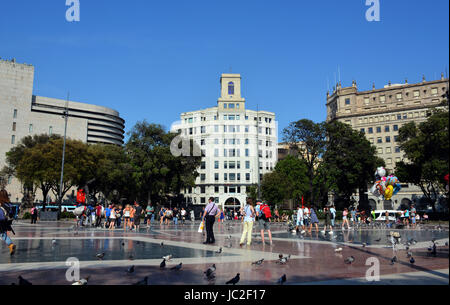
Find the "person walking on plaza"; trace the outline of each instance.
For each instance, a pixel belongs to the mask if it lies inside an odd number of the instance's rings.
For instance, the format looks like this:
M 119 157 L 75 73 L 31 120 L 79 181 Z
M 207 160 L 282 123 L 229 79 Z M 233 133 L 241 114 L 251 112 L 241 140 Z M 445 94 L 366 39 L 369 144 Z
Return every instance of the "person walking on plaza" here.
M 95 227 L 99 227 L 101 225 L 102 215 L 102 206 L 99 204 L 97 204 L 95 212 L 96 216 L 96 220 Z
M 182 207 L 180 212 L 181 216 L 181 221 L 183 225 L 185 224 L 186 216 L 187 213 L 185 209 L 183 208 L 185 207 Z
M 173 217 L 173 221 L 174 225 L 178 225 L 179 213 L 178 209 L 175 207 L 172 212 Z
M 125 207 L 124 211 L 123 209 L 123 226 L 125 232 L 126 230 L 126 229 L 130 227 L 130 220 L 131 212 L 131 208 L 128 204 Z
M 409 222 L 410 214 L 408 208 L 405 208 L 404 215 L 404 226 L 405 224 L 408 228 L 409 226 Z
M 355 226 L 357 223 L 357 213 L 354 207 L 352 207 L 350 212 L 351 216 L 351 221 L 353 226 Z
M 415 205 L 413 204 L 412 203 L 410 213 L 412 228 L 415 229 L 416 227 L 416 216 L 417 212 L 415 208 Z
M 220 213 L 219 222 L 223 223 L 224 221 L 225 216 L 224 215 L 224 210 L 220 210 Z
M 298 232 L 300 228 L 300 226 L 302 230 L 301 233 L 302 234 L 306 233 L 305 232 L 304 219 L 304 210 L 302 207 L 298 206 L 297 211 L 296 227 L 296 231 Z
M 31 224 L 36 224 L 38 217 L 39 210 L 38 209 L 36 206 L 37 205 L 34 205 L 30 212 L 31 212 Z
M 2 180 L 0 180 L 1 183 L 0 188 L 0 237 L 6 244 L 9 249 L 11 256 L 15 254 L 16 250 L 16 245 L 12 241 L 8 235 L 8 232 L 12 230 L 11 226 L 12 222 L 12 208 L 7 191 L 5 189 L 5 182 Z
M 336 211 L 336 210 L 333 204 L 332 204 L 330 208 L 331 216 L 332 214 L 331 221 L 331 225 L 333 229 L 335 227 Z
M 115 208 L 113 204 L 111 207 L 112 207 L 110 212 L 109 221 L 109 229 L 112 230 L 114 229 L 116 222 L 117 217 L 117 213 Z
M 246 236 L 247 236 L 247 245 L 251 245 L 252 233 L 253 226 L 254 222 L 254 218 L 256 214 L 253 205 L 252 199 L 248 198 L 246 206 L 243 209 L 244 220 L 244 224 L 243 231 L 240 242 L 240 244 L 241 248 L 244 244 Z
M 329 207 L 325 207 L 324 210 L 325 216 L 325 220 L 324 231 L 323 229 L 322 233 L 325 234 L 328 228 L 329 226 L 330 228 L 329 234 L 333 234 L 333 231 L 331 223 L 332 215 L 332 214 Z
M 111 211 L 112 210 L 112 206 L 110 204 L 105 210 L 105 226 L 104 224 L 105 229 L 109 227 Z
M 215 239 L 213 231 L 213 227 L 215 220 L 215 219 L 219 212 L 218 206 L 216 205 L 214 197 L 210 197 L 209 202 L 205 209 L 203 216 L 203 218 L 205 221 L 206 233 L 207 237 L 205 242 L 202 244 L 213 244 L 215 243 Z
M 166 208 L 162 207 L 161 208 L 159 212 L 160 220 L 160 225 L 162 225 L 164 221 L 165 209 Z
M 315 226 L 317 234 L 319 231 L 319 226 L 318 228 L 319 221 L 317 215 L 315 206 L 313 206 L 309 208 L 310 212 L 310 222 L 309 233 L 313 232 L 312 231 L 313 223 Z
M 134 223 L 136 212 L 135 206 L 133 205 L 129 205 L 130 209 L 130 214 L 129 225 L 129 229 L 131 232 L 134 228 Z
M 149 205 L 146 208 L 146 221 L 147 227 L 148 229 L 151 225 L 151 221 L 153 220 L 154 214 L 154 208 L 151 204 L 147 204 Z
M 304 206 L 303 213 L 303 217 L 305 228 L 309 228 L 310 220 L 310 211 L 307 206 Z
M 270 217 L 268 217 L 270 213 L 270 208 L 267 204 L 263 204 L 261 200 L 257 200 L 257 205 L 255 209 L 256 215 L 258 218 L 258 222 L 261 235 L 261 237 L 263 245 L 265 244 L 264 231 L 267 231 L 269 238 L 269 244 L 273 246 L 272 237 L 269 221 Z
M 349 216 L 349 212 L 347 208 L 344 208 L 343 215 L 342 221 L 343 219 L 342 226 L 342 230 L 345 230 L 345 224 L 347 224 L 347 229 L 351 229 L 351 227 L 350 227 L 348 218 Z
M 134 204 L 134 211 L 135 211 L 134 215 L 134 219 L 133 223 L 134 227 L 134 230 L 137 231 L 140 229 L 140 224 L 141 216 L 143 212 L 143 210 L 141 206 L 135 201 Z
M 113 205 L 115 212 L 115 222 L 114 226 L 117 228 L 120 228 L 122 222 L 123 210 L 123 206 L 117 205 L 118 206 Z

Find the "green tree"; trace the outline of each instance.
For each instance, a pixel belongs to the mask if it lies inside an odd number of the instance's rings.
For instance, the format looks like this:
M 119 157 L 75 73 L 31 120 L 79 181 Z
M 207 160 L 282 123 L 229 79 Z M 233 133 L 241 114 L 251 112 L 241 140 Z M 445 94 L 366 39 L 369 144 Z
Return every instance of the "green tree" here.
M 413 121 L 401 127 L 399 131 L 399 145 L 404 154 L 404 160 L 396 164 L 396 174 L 400 181 L 412 183 L 420 187 L 427 201 L 432 207 L 434 212 L 436 209 L 435 205 L 440 193 L 445 191 L 445 186 L 444 177 L 449 171 L 449 116 L 448 107 L 438 109 L 424 122 L 418 125 Z
M 325 150 L 326 138 L 325 123 L 315 123 L 312 121 L 307 119 L 304 119 L 291 123 L 288 127 L 283 130 L 283 138 L 285 142 L 289 143 L 290 147 L 290 151 L 292 151 L 294 155 L 299 155 L 301 159 L 305 162 L 307 169 L 309 181 L 309 192 L 308 196 L 311 203 L 315 202 L 314 182 L 317 172 L 316 170 L 320 163 L 320 159 Z
M 130 138 L 126 145 L 126 151 L 133 169 L 133 179 L 136 185 L 137 195 L 149 203 L 152 201 L 152 198 L 161 199 L 170 193 L 179 193 L 181 189 L 185 187 L 194 186 L 195 179 L 198 175 L 197 170 L 201 162 L 201 156 L 183 156 L 177 157 L 173 156 L 170 150 L 170 145 L 172 141 L 177 135 L 172 133 L 167 133 L 161 125 L 148 123 L 145 121 L 137 123 L 129 133 Z M 194 142 L 191 141 L 191 147 Z
M 384 165 L 384 161 L 376 156 L 376 147 L 370 144 L 363 133 L 352 129 L 351 126 L 337 121 L 326 124 L 327 137 L 328 139 L 326 149 L 323 157 L 324 165 L 323 163 L 326 183 L 331 190 L 340 196 L 343 200 L 349 204 L 351 196 L 356 190 L 360 190 L 360 204 L 368 204 L 367 201 L 362 200 L 364 194 L 367 190 L 368 183 L 372 180 L 373 173 L 377 166 Z
M 278 162 L 273 172 L 264 175 L 261 185 L 262 193 L 263 198 L 273 204 L 280 203 L 285 200 L 291 199 L 296 200 L 300 200 L 303 195 L 308 191 L 309 185 L 308 170 L 304 160 L 294 156 L 287 156 L 286 158 Z
M 253 200 L 253 202 L 256 202 L 257 199 L 261 199 L 256 197 L 258 197 L 258 186 L 257 184 L 253 184 L 246 187 L 246 191 L 247 197 Z
M 58 203 L 64 196 L 68 190 L 74 186 L 82 184 L 88 176 L 90 168 L 95 166 L 93 158 L 88 154 L 87 149 L 88 145 L 80 141 L 67 139 L 63 180 L 61 192 L 62 197 L 59 198 L 63 140 L 62 138 L 56 138 L 44 143 L 39 143 L 30 148 L 26 148 L 23 152 L 23 155 L 16 168 L 18 178 L 22 181 L 28 181 L 39 186 L 42 191 L 44 203 L 50 190 L 55 194 Z
M 47 195 L 51 189 L 51 185 L 38 178 L 38 174 L 34 175 L 31 171 L 21 175 L 18 175 L 17 170 L 19 164 L 27 165 L 31 168 L 33 164 L 25 164 L 21 161 L 26 151 L 33 148 L 37 145 L 41 144 L 45 144 L 52 140 L 59 139 L 62 137 L 56 135 L 39 134 L 41 135 L 27 136 L 21 139 L 21 141 L 8 152 L 6 154 L 6 165 L 2 171 L 6 177 L 12 176 L 16 176 L 23 185 L 24 187 L 24 198 L 31 197 L 31 201 L 35 201 L 32 199 L 35 197 L 36 191 L 39 187 L 42 191 L 43 195 L 43 201 L 46 202 Z M 27 196 L 27 192 L 32 196 Z
M 133 169 L 124 147 L 110 144 L 96 144 L 88 146 L 88 153 L 92 155 L 95 163 L 95 166 L 91 168 L 88 177 L 93 177 L 94 181 L 89 186 L 90 193 L 95 196 L 99 193 L 102 193 L 108 200 L 118 200 L 121 198 L 131 198 L 135 192 L 133 180 Z M 117 198 L 113 198 L 115 194 Z

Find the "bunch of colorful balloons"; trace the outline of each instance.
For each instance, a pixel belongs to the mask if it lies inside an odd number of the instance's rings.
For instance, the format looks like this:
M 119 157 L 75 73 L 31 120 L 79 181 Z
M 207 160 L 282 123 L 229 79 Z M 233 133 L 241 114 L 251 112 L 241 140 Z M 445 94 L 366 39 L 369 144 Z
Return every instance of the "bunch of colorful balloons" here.
M 385 200 L 391 200 L 392 196 L 397 194 L 401 190 L 401 186 L 399 181 L 397 177 L 393 175 L 386 176 L 386 171 L 383 167 L 379 167 L 375 173 L 375 179 L 376 181 L 370 191 L 372 194 L 378 198 L 384 197 Z

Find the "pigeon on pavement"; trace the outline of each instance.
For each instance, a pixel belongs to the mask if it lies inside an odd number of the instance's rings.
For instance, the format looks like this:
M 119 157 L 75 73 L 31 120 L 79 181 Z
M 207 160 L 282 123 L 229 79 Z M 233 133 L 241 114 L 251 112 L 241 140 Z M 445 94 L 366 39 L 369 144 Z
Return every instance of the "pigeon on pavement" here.
M 347 264 L 352 264 L 355 260 L 356 259 L 352 256 L 348 257 L 343 261 Z
M 227 282 L 226 281 L 226 285 L 231 284 L 235 285 L 236 284 L 240 281 L 240 273 L 236 273 L 238 274 L 232 279 Z
M 130 274 L 134 273 L 135 267 L 134 265 L 132 266 L 127 269 L 127 273 Z
M 106 253 L 100 253 L 96 255 L 97 258 L 101 260 L 104 258 L 105 254 Z
M 182 263 L 179 264 L 171 268 L 171 270 L 177 270 L 175 271 L 181 270 L 182 266 Z
M 253 262 L 252 261 L 252 265 L 261 265 L 263 263 L 264 259 L 260 259 L 260 260 Z
M 222 253 L 222 247 L 220 247 L 218 251 L 215 252 L 218 254 Z
M 142 285 L 147 286 L 148 284 L 148 276 L 147 276 L 142 280 L 133 284 L 134 285 Z
M 32 283 L 25 279 L 21 276 L 18 277 L 19 281 L 19 285 L 24 286 L 28 286 L 32 285 Z
M 161 270 L 162 269 L 166 267 L 166 261 L 164 258 L 160 265 Z
M 216 271 L 216 267 L 214 263 L 212 266 L 207 269 L 204 273 L 207 277 L 207 278 L 211 278 L 214 277 L 214 272 Z
M 276 282 L 281 285 L 286 282 L 287 278 L 286 280 L 286 275 L 285 274 Z
M 343 248 L 338 248 L 334 250 L 336 251 L 334 252 L 338 252 L 336 253 L 341 252 L 343 251 Z
M 170 254 L 162 257 L 165 261 L 169 262 L 172 258 L 173 256 Z
M 72 285 L 80 285 L 82 286 L 87 285 L 90 277 L 89 275 L 86 279 L 82 279 L 78 281 L 73 283 Z
M 413 264 L 415 263 L 415 260 L 412 256 L 410 259 L 410 263 Z

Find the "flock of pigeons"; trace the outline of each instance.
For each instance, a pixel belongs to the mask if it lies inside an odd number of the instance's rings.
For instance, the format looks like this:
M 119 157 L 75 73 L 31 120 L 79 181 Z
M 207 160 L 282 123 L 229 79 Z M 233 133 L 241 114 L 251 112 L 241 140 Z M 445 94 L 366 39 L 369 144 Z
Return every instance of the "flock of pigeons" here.
M 414 245 L 418 242 L 413 239 L 409 239 L 405 244 L 406 256 L 411 264 L 415 264 L 415 260 L 413 254 L 410 250 L 410 245 Z M 216 265 L 214 264 L 203 272 L 207 280 L 211 281 L 216 278 Z M 396 250 L 396 246 L 400 244 L 400 237 L 397 233 L 395 237 L 391 234 L 387 236 L 395 252 Z M 435 239 L 432 239 L 432 245 L 428 249 L 428 255 L 436 257 L 437 255 L 437 243 Z M 285 256 L 280 253 L 276 264 L 283 265 L 287 264 L 291 257 L 291 255 Z M 166 268 L 166 262 L 170 262 L 173 257 L 170 253 L 168 255 L 161 257 L 164 259 L 160 264 L 160 269 L 162 270 Z M 18 280 L 19 280 L 18 284 L 12 282 L 12 285 L 17 285 L 28 286 L 33 284 L 19 275 Z M 226 282 L 226 286 L 230 284 L 235 285 L 240 281 L 240 272 L 234 277 Z M 72 285 L 87 285 L 91 276 L 89 276 L 73 283 Z M 149 278 L 147 275 L 144 279 L 133 284 L 134 285 L 149 285 Z M 351 264 L 355 262 L 355 256 L 350 256 L 344 259 L 344 264 Z M 284 274 L 275 282 L 280 285 L 284 284 L 287 280 L 286 274 Z M 183 265 L 181 261 L 180 263 L 170 268 L 170 270 L 177 271 L 181 270 Z M 135 272 L 135 266 L 133 265 L 125 271 L 129 276 Z M 264 263 L 264 259 L 259 260 L 251 263 L 251 265 L 260 266 Z M 101 260 L 105 257 L 105 253 L 104 252 L 96 254 L 97 259 Z M 229 245 L 225 245 L 225 247 L 230 248 L 232 247 L 231 234 L 225 239 L 229 240 Z M 391 265 L 394 265 L 398 260 L 396 254 L 391 260 Z M 56 239 L 52 239 L 52 247 L 57 245 Z M 214 253 L 221 254 L 222 252 L 222 246 Z M 341 248 L 337 248 L 334 252 L 339 253 L 344 250 Z M 363 243 L 361 247 L 366 247 L 369 243 Z M 159 246 L 164 247 L 164 242 L 161 242 Z M 381 241 L 381 238 L 374 241 L 378 242 Z M 130 255 L 129 260 L 133 259 L 132 255 Z M 448 242 L 446 242 L 444 246 L 448 246 Z M 121 246 L 124 246 L 123 241 Z

